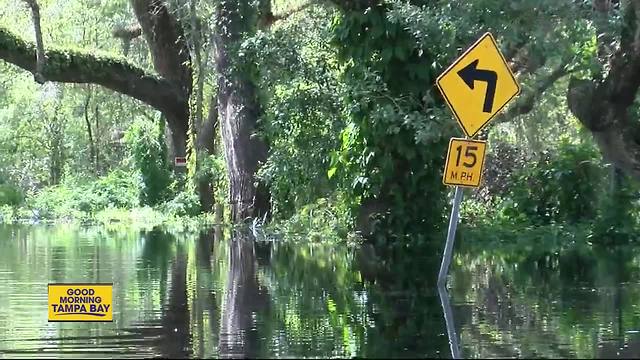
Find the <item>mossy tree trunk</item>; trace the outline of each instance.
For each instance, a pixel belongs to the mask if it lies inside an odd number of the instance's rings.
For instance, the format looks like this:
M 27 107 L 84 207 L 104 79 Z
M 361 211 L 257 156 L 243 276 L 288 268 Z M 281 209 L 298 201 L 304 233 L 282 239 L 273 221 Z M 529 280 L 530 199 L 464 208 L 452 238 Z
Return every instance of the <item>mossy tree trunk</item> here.
M 203 156 L 215 154 L 218 125 L 219 113 L 218 115 L 216 97 L 211 97 L 210 106 L 208 117 L 202 124 L 197 134 L 196 147 L 199 159 Z M 213 212 L 215 204 L 214 197 L 214 186 L 212 176 L 208 175 L 200 175 L 197 180 L 198 192 L 202 211 L 209 212 Z
M 180 96 L 181 101 L 168 111 L 164 111 L 171 134 L 173 147 L 171 152 L 174 157 L 183 157 L 187 155 L 187 133 L 189 125 L 189 108 L 188 101 L 193 89 L 193 74 L 190 53 L 183 30 L 175 17 L 161 0 L 131 0 L 131 3 L 145 38 L 149 46 L 155 71 L 171 83 L 175 90 Z
M 237 55 L 242 39 L 257 28 L 257 11 L 248 0 L 225 0 L 217 4 L 214 26 L 214 42 L 216 50 L 216 65 L 218 73 L 218 93 L 217 98 L 227 167 L 229 176 L 230 188 L 231 217 L 234 222 L 240 222 L 248 218 L 267 216 L 270 208 L 270 199 L 266 187 L 258 184 L 255 175 L 261 163 L 267 160 L 268 149 L 267 144 L 256 134 L 259 111 L 259 104 L 254 83 L 251 78 L 255 71 L 255 64 Z

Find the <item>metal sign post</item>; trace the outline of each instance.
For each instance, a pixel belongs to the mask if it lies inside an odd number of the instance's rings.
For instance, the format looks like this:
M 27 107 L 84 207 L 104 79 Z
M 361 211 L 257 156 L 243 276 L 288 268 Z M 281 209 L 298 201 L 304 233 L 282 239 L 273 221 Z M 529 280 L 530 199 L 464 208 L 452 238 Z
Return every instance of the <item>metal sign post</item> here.
M 451 307 L 448 292 L 444 286 L 439 286 L 438 290 L 445 319 L 446 328 L 450 346 L 451 355 L 453 359 L 461 359 L 462 357 L 460 349 L 458 336 L 455 329 L 455 324 L 453 314 L 453 310 Z
M 457 226 L 459 219 L 459 213 L 461 201 L 462 201 L 463 193 L 462 187 L 456 185 L 454 196 L 447 237 L 444 252 L 438 277 L 438 286 L 443 288 L 446 284 L 448 270 L 450 265 Z
M 451 138 L 443 179 L 445 185 L 456 186 L 446 243 L 438 279 L 438 286 L 445 286 L 452 255 L 462 196 L 462 187 L 476 187 L 480 185 L 486 147 L 486 141 L 472 140 L 502 109 L 520 93 L 520 87 L 516 79 L 493 36 L 488 32 L 480 38 L 437 78 L 435 83 L 468 139 Z M 475 86 L 482 83 L 486 86 Z
M 449 225 L 446 243 L 438 279 L 438 286 L 445 286 L 449 267 L 451 262 L 456 231 L 459 220 L 459 212 L 463 194 L 463 187 L 478 187 L 481 181 L 487 143 L 483 141 L 453 138 L 450 141 L 445 168 L 443 175 L 443 184 L 451 186 L 455 186 L 455 191 Z

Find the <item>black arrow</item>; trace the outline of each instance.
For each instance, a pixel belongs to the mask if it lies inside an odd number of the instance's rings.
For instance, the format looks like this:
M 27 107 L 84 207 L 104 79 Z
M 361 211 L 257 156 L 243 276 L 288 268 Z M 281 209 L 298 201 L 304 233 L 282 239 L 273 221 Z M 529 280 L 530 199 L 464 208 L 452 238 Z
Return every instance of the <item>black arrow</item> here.
M 474 90 L 474 81 L 483 81 L 487 83 L 487 88 L 483 108 L 483 112 L 490 113 L 492 112 L 493 104 L 496 90 L 497 78 L 496 72 L 488 70 L 481 70 L 477 69 L 479 58 L 457 72 L 458 74 L 470 89 Z

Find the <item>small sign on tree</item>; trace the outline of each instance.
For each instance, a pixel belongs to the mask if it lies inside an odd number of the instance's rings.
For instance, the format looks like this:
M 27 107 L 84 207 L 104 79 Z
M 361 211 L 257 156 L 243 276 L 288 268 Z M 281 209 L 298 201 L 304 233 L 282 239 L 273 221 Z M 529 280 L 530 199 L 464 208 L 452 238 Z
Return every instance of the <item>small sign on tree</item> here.
M 187 158 L 185 157 L 175 157 L 175 166 L 178 167 L 186 167 L 187 162 Z

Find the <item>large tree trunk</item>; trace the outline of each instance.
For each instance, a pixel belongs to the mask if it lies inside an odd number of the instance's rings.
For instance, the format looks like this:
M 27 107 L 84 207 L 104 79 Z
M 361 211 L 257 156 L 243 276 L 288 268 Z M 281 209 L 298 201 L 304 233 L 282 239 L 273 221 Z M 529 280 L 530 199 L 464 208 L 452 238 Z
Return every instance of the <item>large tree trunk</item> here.
M 149 46 L 155 70 L 164 78 L 170 81 L 181 95 L 184 102 L 178 107 L 163 112 L 166 117 L 172 138 L 172 153 L 174 157 L 185 157 L 187 152 L 187 135 L 189 120 L 189 113 L 188 100 L 191 94 L 193 85 L 191 59 L 189 50 L 183 30 L 175 17 L 161 0 L 131 0 L 131 3 L 145 38 Z
M 253 66 L 245 62 L 240 64 L 241 58 L 236 53 L 243 35 L 255 29 L 255 15 L 247 0 L 231 0 L 221 2 L 217 5 L 214 38 L 214 42 L 217 50 L 216 63 L 219 76 L 218 83 L 218 108 L 222 123 L 222 133 L 230 185 L 231 219 L 235 222 L 241 222 L 248 218 L 267 216 L 270 208 L 270 199 L 266 187 L 256 184 L 255 175 L 261 163 L 267 159 L 268 145 L 255 133 L 259 112 L 259 106 L 254 85 L 248 77 L 249 72 L 247 68 Z
M 620 41 L 620 47 L 611 56 L 609 63 L 609 71 L 604 79 L 582 80 L 571 78 L 567 98 L 569 109 L 592 134 L 605 159 L 635 178 L 640 180 L 640 122 L 632 116 L 630 110 L 634 103 L 640 86 L 640 1 L 630 1 L 624 9 L 624 19 Z M 596 6 L 601 3 L 596 0 L 593 7 L 599 11 L 604 11 Z M 603 49 L 600 54 L 607 54 Z
M 172 114 L 168 114 L 166 117 L 167 124 L 169 125 L 169 131 L 171 138 L 170 145 L 171 143 L 171 148 L 169 152 L 170 157 L 172 162 L 174 157 L 187 157 L 187 145 L 188 117 L 186 124 L 183 120 L 185 119 L 183 117 Z

